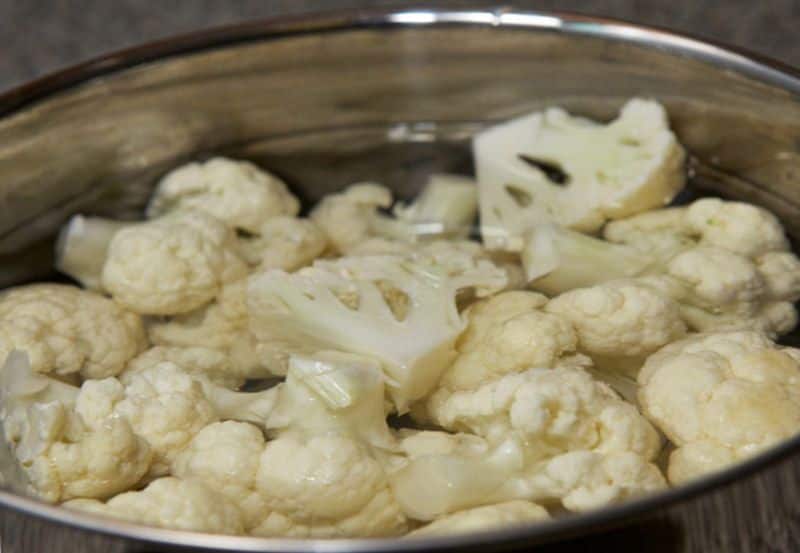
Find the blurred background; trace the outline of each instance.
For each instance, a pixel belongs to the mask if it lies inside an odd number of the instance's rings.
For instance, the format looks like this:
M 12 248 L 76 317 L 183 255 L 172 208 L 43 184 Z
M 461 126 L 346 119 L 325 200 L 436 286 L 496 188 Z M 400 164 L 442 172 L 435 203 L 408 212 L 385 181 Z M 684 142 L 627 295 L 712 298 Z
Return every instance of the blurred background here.
M 0 0 L 0 89 L 5 89 L 42 74 L 109 51 L 174 34 L 281 14 L 299 14 L 307 11 L 382 6 L 413 6 L 421 3 L 394 0 L 165 0 L 160 2 L 135 0 Z M 726 42 L 770 56 L 800 67 L 800 40 L 797 36 L 797 26 L 800 21 L 800 0 L 670 0 L 563 0 L 535 1 L 513 0 L 508 2 L 483 2 L 484 5 L 513 5 L 530 9 L 554 9 L 620 18 L 647 24 L 662 26 Z M 453 1 L 445 4 L 457 6 L 477 3 Z

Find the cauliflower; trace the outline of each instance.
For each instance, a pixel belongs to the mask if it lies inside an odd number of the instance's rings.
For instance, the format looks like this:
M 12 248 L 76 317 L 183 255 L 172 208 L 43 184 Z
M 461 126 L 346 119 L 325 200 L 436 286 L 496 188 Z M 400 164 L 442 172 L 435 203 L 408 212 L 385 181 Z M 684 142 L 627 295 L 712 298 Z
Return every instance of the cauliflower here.
M 548 299 L 539 294 L 521 291 L 513 291 L 499 294 L 472 305 L 467 312 L 467 327 L 456 343 L 457 357 L 443 375 L 438 387 L 447 391 L 472 390 L 489 381 L 507 374 L 522 372 L 530 367 L 552 367 L 574 355 L 577 345 L 577 337 L 568 319 L 541 311 Z M 582 363 L 581 359 L 575 358 L 578 364 Z
M 551 221 L 581 231 L 594 232 L 610 219 L 616 219 L 668 204 L 685 184 L 684 151 L 669 128 L 665 111 L 660 104 L 650 100 L 634 99 L 624 105 L 617 119 L 606 125 L 570 115 L 562 109 L 553 108 L 514 119 L 478 133 L 472 142 L 480 197 L 481 229 L 484 241 L 492 249 L 522 250 L 522 235 L 533 222 Z
M 693 336 L 666 346 L 648 358 L 639 375 L 639 401 L 644 414 L 658 426 L 677 447 L 670 457 L 668 475 L 671 482 L 679 483 L 699 476 L 755 454 L 765 448 L 796 433 L 800 425 L 800 350 L 779 347 L 762 334 L 750 331 L 737 331 Z
M 15 350 L 8 357 L 0 375 L 0 410 L 4 433 L 20 466 L 28 477 L 32 491 L 47 501 L 61 501 L 73 498 L 104 498 L 134 486 L 149 469 L 152 453 L 146 442 L 134 434 L 129 424 L 115 416 L 104 397 L 118 391 L 119 383 L 113 378 L 86 381 L 80 389 L 32 372 L 27 356 Z
M 670 298 L 633 282 L 613 281 L 608 283 L 587 288 L 580 288 L 564 293 L 548 302 L 544 310 L 572 323 L 577 333 L 579 350 L 591 357 L 595 365 L 603 369 L 635 374 L 644 362 L 646 357 L 668 343 L 681 339 L 686 334 L 686 326 L 681 317 L 679 305 Z
M 106 260 L 108 247 L 115 234 L 123 228 L 131 226 L 135 223 L 107 219 L 96 217 L 86 217 L 82 215 L 74 215 L 61 230 L 56 245 L 56 257 L 55 266 L 57 270 L 73 278 L 86 288 L 90 290 L 102 291 L 102 271 Z
M 345 253 L 362 241 L 376 234 L 376 228 L 390 219 L 379 214 L 377 209 L 388 209 L 392 204 L 393 200 L 391 192 L 381 185 L 370 183 L 360 183 L 352 185 L 342 192 L 324 197 L 311 212 L 310 218 L 325 233 L 331 246 L 339 253 Z
M 470 232 L 478 212 L 478 196 L 476 183 L 471 179 L 457 175 L 435 174 L 430 176 L 425 186 L 414 201 L 405 205 L 399 204 L 394 207 L 393 212 L 397 219 L 408 226 L 410 240 L 428 237 L 466 237 Z
M 217 157 L 201 163 L 189 163 L 170 172 L 159 182 L 147 208 L 147 216 L 152 219 L 177 210 L 193 209 L 207 213 L 231 227 L 258 234 L 266 220 L 275 217 L 296 215 L 300 207 L 299 201 L 289 191 L 283 181 L 248 162 Z
M 202 211 L 176 211 L 153 221 L 124 228 L 114 235 L 108 247 L 108 255 L 102 271 L 102 285 L 117 302 L 135 312 L 150 315 L 166 315 L 189 312 L 213 300 L 225 284 L 246 276 L 247 266 L 236 254 L 235 234 L 219 220 Z
M 165 477 L 154 481 L 141 491 L 132 491 L 115 496 L 105 503 L 94 500 L 80 499 L 66 502 L 63 506 L 100 515 L 123 519 L 140 524 L 200 532 L 226 534 L 242 534 L 244 527 L 241 514 L 235 503 L 196 480 L 187 480 L 171 477 Z
M 290 272 L 309 264 L 315 259 L 323 254 L 328 244 L 326 236 L 312 220 L 285 216 L 278 216 L 269 219 L 260 227 L 258 236 L 252 238 L 239 240 L 240 250 L 245 259 L 252 265 L 259 265 L 259 270 L 282 269 Z
M 78 375 L 84 378 L 101 378 L 118 374 L 123 371 L 129 360 L 145 349 L 147 342 L 140 316 L 127 311 L 108 299 L 92 292 L 84 291 L 72 286 L 53 284 L 34 284 L 11 289 L 0 294 L 0 359 L 4 359 L 15 348 L 28 353 L 34 372 L 54 374 L 63 377 Z
M 485 437 L 492 443 L 498 443 L 511 435 L 517 437 L 528 446 L 537 459 L 556 455 L 562 452 L 583 449 L 607 453 L 617 451 L 631 451 L 648 460 L 654 458 L 660 447 L 660 441 L 654 429 L 640 414 L 634 406 L 622 400 L 606 385 L 593 379 L 590 374 L 579 368 L 557 366 L 551 369 L 531 369 L 492 380 L 475 389 L 452 392 L 443 388 L 436 391 L 427 401 L 427 413 L 435 423 L 448 430 L 470 432 Z
M 149 319 L 147 326 L 148 335 L 152 343 L 170 348 L 194 348 L 198 346 L 211 351 L 210 357 L 224 357 L 224 366 L 219 366 L 232 380 L 248 378 L 265 378 L 275 375 L 285 375 L 289 355 L 271 337 L 261 340 L 256 337 L 251 327 L 251 319 L 247 304 L 247 279 L 242 279 L 223 287 L 215 301 L 192 312 L 162 319 Z M 260 335 L 266 337 L 268 329 L 262 327 Z
M 434 520 L 447 514 L 484 505 L 515 500 L 537 501 L 552 505 L 560 505 L 572 511 L 581 511 L 624 500 L 630 497 L 664 488 L 666 483 L 657 467 L 636 452 L 615 450 L 606 452 L 582 450 L 570 451 L 539 460 L 535 448 L 527 447 L 514 437 L 508 437 L 495 446 L 474 435 L 408 431 L 401 443 L 407 458 L 393 461 L 388 468 L 395 497 L 409 517 L 421 520 Z
M 674 208 L 646 213 L 608 224 L 604 235 L 613 242 L 604 241 L 550 225 L 535 226 L 528 233 L 522 260 L 532 288 L 554 295 L 578 288 L 586 288 L 620 279 L 630 279 L 678 302 L 682 318 L 691 329 L 704 332 L 740 329 L 760 330 L 774 336 L 786 333 L 796 326 L 797 317 L 792 301 L 800 295 L 800 261 L 792 254 L 783 250 L 787 244 L 781 228 L 772 215 L 757 207 L 714 199 L 702 199 L 685 208 Z M 755 226 L 763 236 L 736 229 L 733 224 L 739 212 L 744 220 L 758 219 L 761 224 Z M 704 213 L 719 223 L 704 226 L 697 222 L 698 213 Z
M 126 369 L 126 373 L 132 373 L 148 369 L 162 362 L 174 363 L 190 374 L 203 376 L 211 382 L 230 389 L 238 389 L 244 384 L 248 375 L 240 373 L 224 352 L 219 350 L 203 347 L 181 347 L 155 346 L 145 351 L 130 361 Z
M 267 443 L 255 427 L 241 423 L 218 423 L 202 429 L 172 465 L 176 474 L 186 478 L 198 478 L 242 507 L 247 532 L 262 536 L 313 537 L 382 536 L 398 535 L 406 530 L 406 521 L 390 490 L 382 467 L 374 455 L 374 449 L 393 448 L 393 438 L 385 422 L 383 377 L 376 361 L 336 352 L 321 352 L 310 358 L 292 357 L 286 383 L 280 392 L 277 405 L 267 424 L 277 437 Z
M 442 517 L 408 534 L 409 537 L 448 535 L 486 530 L 493 530 L 509 526 L 545 520 L 550 518 L 548 512 L 543 507 L 528 501 L 515 500 L 506 502 L 463 510 Z
M 252 277 L 249 284 L 248 299 L 254 333 L 266 332 L 266 338 L 283 342 L 290 352 L 307 353 L 322 349 L 334 349 L 374 357 L 382 362 L 390 392 L 398 409 L 404 412 L 410 402 L 425 396 L 435 385 L 440 375 L 454 357 L 454 342 L 465 326 L 454 301 L 460 290 L 505 284 L 505 274 L 490 262 L 465 259 L 462 266 L 454 267 L 431 260 L 415 261 L 398 256 L 345 257 L 335 261 L 316 261 L 314 265 L 291 274 L 280 271 L 272 271 Z M 394 299 L 387 298 L 386 289 Z

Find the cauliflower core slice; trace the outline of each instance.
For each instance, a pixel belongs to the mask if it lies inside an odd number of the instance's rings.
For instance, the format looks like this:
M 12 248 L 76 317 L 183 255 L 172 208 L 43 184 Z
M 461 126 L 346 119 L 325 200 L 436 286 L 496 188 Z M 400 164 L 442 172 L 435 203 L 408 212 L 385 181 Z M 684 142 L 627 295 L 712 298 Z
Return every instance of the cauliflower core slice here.
M 104 516 L 119 518 L 145 525 L 209 533 L 238 535 L 244 532 L 241 512 L 235 503 L 196 480 L 165 477 L 154 481 L 141 491 L 132 491 L 115 496 L 105 503 L 93 500 L 80 499 L 67 502 L 64 506 Z
M 534 223 L 550 221 L 582 231 L 597 231 L 608 219 L 616 219 L 668 204 L 684 185 L 684 151 L 669 128 L 665 109 L 655 101 L 634 99 L 624 105 L 617 119 L 606 125 L 570 115 L 560 108 L 554 108 L 520 117 L 493 127 L 476 135 L 473 145 L 480 199 L 481 228 L 484 241 L 491 249 L 522 250 L 522 234 Z
M 639 401 L 643 411 L 669 438 L 677 447 L 670 457 L 668 474 L 671 482 L 678 483 L 703 475 L 755 454 L 765 448 L 797 433 L 800 423 L 800 351 L 792 348 L 781 348 L 762 334 L 754 332 L 729 332 L 694 336 L 666 346 L 647 360 L 639 375 Z
M 499 529 L 504 527 L 545 520 L 550 518 L 546 509 L 534 503 L 527 501 L 515 500 L 506 502 L 463 510 L 442 517 L 408 534 L 409 537 L 448 535 Z
M 54 284 L 34 284 L 11 289 L 0 294 L 0 360 L 4 359 L 11 350 L 18 349 L 26 352 L 30 359 L 32 370 L 39 373 L 50 373 L 61 376 L 79 375 L 85 378 L 102 378 L 116 375 L 123 371 L 128 361 L 145 349 L 147 342 L 140 316 L 124 309 L 105 297 L 70 286 Z
M 505 274 L 490 262 L 473 260 L 454 274 L 451 268 L 431 262 L 414 261 L 398 256 L 346 257 L 335 261 L 320 261 L 293 274 L 273 271 L 252 277 L 249 284 L 248 301 L 256 335 L 263 329 L 268 338 L 284 343 L 289 352 L 307 353 L 323 349 L 333 349 L 373 357 L 383 364 L 390 392 L 399 410 L 404 411 L 409 403 L 426 395 L 435 385 L 442 372 L 454 357 L 453 345 L 464 326 L 455 301 L 460 290 L 492 285 L 505 279 Z M 397 305 L 405 306 L 406 312 L 399 318 Z M 382 290 L 391 291 L 388 298 Z
M 246 264 L 237 256 L 234 232 L 215 217 L 200 211 L 179 211 L 158 219 L 122 229 L 115 234 L 108 248 L 108 256 L 103 269 L 102 284 L 117 302 L 135 312 L 148 315 L 167 315 L 188 312 L 209 302 L 219 293 L 223 285 L 243 277 L 247 272 Z
M 433 237 L 440 238 L 466 237 L 470 232 L 478 212 L 478 195 L 476 182 L 469 178 L 456 175 L 442 174 L 435 174 L 430 176 L 429 180 L 414 201 L 405 205 L 396 205 L 393 210 L 395 217 L 408 225 L 410 239 Z
M 208 213 L 232 228 L 240 229 L 253 233 L 259 233 L 265 221 L 273 217 L 297 215 L 300 207 L 299 202 L 280 179 L 262 170 L 252 163 L 217 157 L 201 163 L 189 163 L 170 172 L 160 181 L 147 208 L 147 216 L 152 219 L 177 210 L 193 209 Z

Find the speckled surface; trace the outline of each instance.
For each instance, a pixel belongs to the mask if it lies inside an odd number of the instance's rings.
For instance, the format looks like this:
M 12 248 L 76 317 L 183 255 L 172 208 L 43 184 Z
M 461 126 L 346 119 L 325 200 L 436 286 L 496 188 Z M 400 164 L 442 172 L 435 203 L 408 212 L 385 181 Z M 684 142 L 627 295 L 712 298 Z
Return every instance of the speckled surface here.
M 406 0 L 175 0 L 167 2 L 149 2 L 138 0 L 0 0 L 0 89 L 5 89 L 47 72 L 115 49 L 174 34 L 283 13 L 301 13 L 305 11 L 389 5 L 412 5 Z M 796 0 L 735 0 L 698 2 L 694 0 L 650 1 L 642 0 L 559 0 L 528 1 L 518 0 L 507 4 L 534 9 L 556 9 L 621 18 L 643 23 L 667 27 L 734 44 L 800 66 L 800 44 L 796 30 L 800 15 L 800 3 Z

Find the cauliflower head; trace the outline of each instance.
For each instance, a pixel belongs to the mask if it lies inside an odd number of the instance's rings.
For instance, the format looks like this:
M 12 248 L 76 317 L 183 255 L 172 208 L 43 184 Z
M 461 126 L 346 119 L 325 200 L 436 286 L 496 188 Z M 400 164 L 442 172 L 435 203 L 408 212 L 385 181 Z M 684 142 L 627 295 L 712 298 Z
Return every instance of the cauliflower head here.
M 800 350 L 779 347 L 763 334 L 751 331 L 736 331 L 692 336 L 669 345 L 649 357 L 639 375 L 639 402 L 644 413 L 677 447 L 670 457 L 668 475 L 671 482 L 678 483 L 724 467 L 731 463 L 748 457 L 779 441 L 795 434 L 800 426 Z
M 207 213 L 231 227 L 258 234 L 263 224 L 270 218 L 281 216 L 295 216 L 300 208 L 299 201 L 290 192 L 285 183 L 275 176 L 246 161 L 237 161 L 221 157 L 217 157 L 201 163 L 195 162 L 181 166 L 165 175 L 158 184 L 147 208 L 147 216 L 152 219 L 177 210 L 193 209 Z
M 617 119 L 606 125 L 570 115 L 562 109 L 553 108 L 520 117 L 478 133 L 472 140 L 480 198 L 481 230 L 484 242 L 492 249 L 522 250 L 522 236 L 532 222 L 550 221 L 585 232 L 597 231 L 608 219 L 617 219 L 668 204 L 685 184 L 684 151 L 669 128 L 665 109 L 653 100 L 633 99 L 624 105 Z
M 15 349 L 27 351 L 33 371 L 61 376 L 78 375 L 84 378 L 102 378 L 116 375 L 123 371 L 127 363 L 148 346 L 141 318 L 98 294 L 71 286 L 55 284 L 34 284 L 11 289 L 0 294 L 0 361 Z
M 247 274 L 246 264 L 237 254 L 234 232 L 214 216 L 198 210 L 181 210 L 152 221 L 124 228 L 114 235 L 108 247 L 108 254 L 102 271 L 102 284 L 116 302 L 137 313 L 148 315 L 168 315 L 188 312 L 213 300 L 225 284 L 243 277 Z

